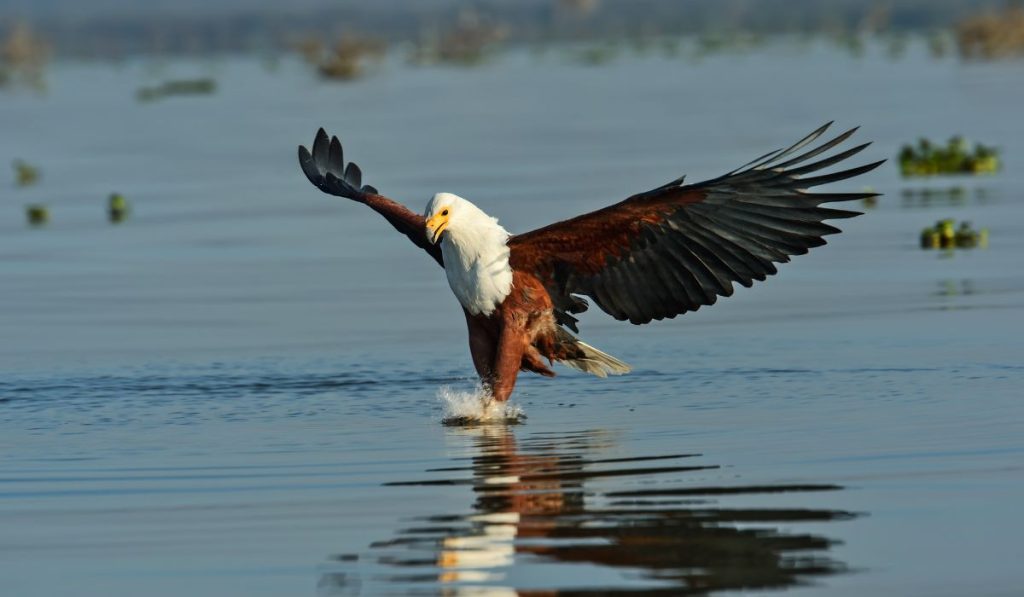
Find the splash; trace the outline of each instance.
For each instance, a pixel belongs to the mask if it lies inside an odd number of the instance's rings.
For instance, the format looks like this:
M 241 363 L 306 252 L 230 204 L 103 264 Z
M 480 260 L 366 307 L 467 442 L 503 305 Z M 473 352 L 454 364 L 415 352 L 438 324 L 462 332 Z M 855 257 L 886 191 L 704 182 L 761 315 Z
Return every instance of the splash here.
M 449 386 L 444 386 L 438 389 L 437 397 L 443 408 L 442 424 L 449 425 L 512 424 L 521 422 L 526 416 L 522 408 L 513 404 L 494 401 L 487 390 L 480 386 L 468 391 L 453 388 Z

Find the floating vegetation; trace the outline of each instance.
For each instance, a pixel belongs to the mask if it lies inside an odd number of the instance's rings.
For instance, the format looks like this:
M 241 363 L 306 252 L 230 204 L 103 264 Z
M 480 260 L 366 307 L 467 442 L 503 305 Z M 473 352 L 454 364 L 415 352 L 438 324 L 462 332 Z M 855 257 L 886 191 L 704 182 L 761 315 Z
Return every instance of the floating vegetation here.
M 44 75 L 50 52 L 48 45 L 26 23 L 18 23 L 11 28 L 4 39 L 0 43 L 0 87 L 20 84 L 41 91 L 45 89 L 45 82 Z
M 28 223 L 31 226 L 36 227 L 44 225 L 49 222 L 49 209 L 45 205 L 39 204 L 31 204 L 26 206 L 26 215 Z
M 949 249 L 958 248 L 963 249 L 978 248 L 986 248 L 988 244 L 988 229 L 975 230 L 970 222 L 962 221 L 957 228 L 955 219 L 944 219 L 938 221 L 935 225 L 924 229 L 920 237 L 920 246 L 924 249 Z
M 203 78 L 174 80 L 168 81 L 156 86 L 139 88 L 136 95 L 139 101 L 153 101 L 173 96 L 209 95 L 216 92 L 216 81 L 211 78 L 205 77 Z
M 317 71 L 322 77 L 330 79 L 347 80 L 358 78 L 364 74 L 367 60 L 380 60 L 386 54 L 386 44 L 379 40 L 355 37 L 345 37 L 337 42 L 332 50 L 320 62 L 317 66 Z
M 587 66 L 602 66 L 612 62 L 620 56 L 621 52 L 621 48 L 618 43 L 611 41 L 597 43 L 581 49 L 573 53 L 572 58 L 573 62 Z
M 127 219 L 130 210 L 128 202 L 122 194 L 114 192 L 109 195 L 108 202 L 108 218 L 111 223 L 119 223 Z
M 367 69 L 367 62 L 371 60 L 380 61 L 386 53 L 388 45 L 382 40 L 366 37 L 350 35 L 339 39 L 329 51 L 323 40 L 315 36 L 306 37 L 294 46 L 305 62 L 314 68 L 321 77 L 334 80 L 351 80 L 363 76 Z
M 956 136 L 950 139 L 946 146 L 937 145 L 926 139 L 920 139 L 916 147 L 911 145 L 904 145 L 899 154 L 899 165 L 903 176 L 907 177 L 946 174 L 984 174 L 996 172 L 1000 167 L 1000 157 L 997 149 L 978 144 L 972 149 L 962 137 Z
M 439 35 L 428 35 L 415 48 L 412 58 L 413 62 L 419 64 L 432 64 L 441 63 L 468 66 L 478 65 L 490 57 L 498 44 L 508 37 L 508 29 L 504 26 L 486 21 L 473 11 L 460 13 L 456 26 Z
M 16 182 L 17 186 L 22 187 L 30 186 L 38 182 L 40 175 L 39 169 L 19 159 L 16 159 L 13 163 L 13 167 L 15 171 Z
M 1024 56 L 1024 8 L 1017 6 L 1011 6 L 1000 12 L 989 12 L 968 18 L 958 24 L 956 31 L 958 47 L 961 56 L 967 59 L 982 59 L 986 60 Z

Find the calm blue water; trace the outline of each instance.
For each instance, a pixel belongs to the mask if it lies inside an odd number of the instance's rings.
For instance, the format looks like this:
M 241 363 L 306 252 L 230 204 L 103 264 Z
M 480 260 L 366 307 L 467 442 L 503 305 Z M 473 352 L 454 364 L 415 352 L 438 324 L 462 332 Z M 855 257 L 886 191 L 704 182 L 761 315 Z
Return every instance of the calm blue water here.
M 629 57 L 600 68 L 582 68 L 558 54 L 513 53 L 479 69 L 412 69 L 394 60 L 365 80 L 346 85 L 323 84 L 295 62 L 270 71 L 248 58 L 198 63 L 57 64 L 45 98 L 19 93 L 0 96 L 0 163 L 23 157 L 44 171 L 38 186 L 4 191 L 0 225 L 0 595 L 227 595 L 526 594 L 548 590 L 662 592 L 767 589 L 831 595 L 1014 595 L 1021 591 L 1024 408 L 1021 404 L 1024 296 L 1024 121 L 1019 116 L 1021 64 L 933 61 L 917 50 L 892 63 L 873 50 L 860 60 L 825 47 L 782 45 L 747 54 L 704 58 Z M 958 133 L 1003 148 L 1006 169 L 993 177 L 904 182 L 891 164 L 857 181 L 887 194 L 866 216 L 842 222 L 845 233 L 757 287 L 677 320 L 635 329 L 590 312 L 581 323 L 585 340 L 635 365 L 633 375 L 603 381 L 566 371 L 555 380 L 523 377 L 516 399 L 529 416 L 520 426 L 467 429 L 442 427 L 439 388 L 473 386 L 463 320 L 440 270 L 368 210 L 322 195 L 304 181 L 293 154 L 321 125 L 340 135 L 370 184 L 419 210 L 436 190 L 456 191 L 519 232 L 605 204 L 687 173 L 692 181 L 714 176 L 797 138 L 831 118 L 876 142 L 864 160 L 892 157 L 903 142 Z M 919 229 L 947 216 L 991 230 L 990 249 L 944 255 L 917 249 Z M 134 89 L 161 79 L 210 74 L 220 82 L 216 96 L 137 104 Z M 116 228 L 104 222 L 104 197 L 116 189 L 133 203 L 132 219 Z M 22 204 L 49 203 L 53 222 L 40 230 L 24 226 Z M 965 194 L 921 200 L 915 190 L 958 186 Z

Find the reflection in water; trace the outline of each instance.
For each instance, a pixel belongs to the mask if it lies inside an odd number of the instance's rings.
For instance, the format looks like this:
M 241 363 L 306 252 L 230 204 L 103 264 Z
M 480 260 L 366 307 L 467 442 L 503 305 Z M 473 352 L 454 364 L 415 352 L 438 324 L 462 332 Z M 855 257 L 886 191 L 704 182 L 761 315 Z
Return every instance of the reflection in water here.
M 969 296 L 977 293 L 976 285 L 974 281 L 970 279 L 957 280 L 945 279 L 938 283 L 938 289 L 934 295 L 945 297 L 962 296 Z
M 699 486 L 684 483 L 686 476 L 720 467 L 697 463 L 698 453 L 620 458 L 597 458 L 598 453 L 612 445 L 612 438 L 605 432 L 533 434 L 518 443 L 510 427 L 482 427 L 460 433 L 475 433 L 475 453 L 466 465 L 427 470 L 442 477 L 387 484 L 393 486 L 470 486 L 475 495 L 472 514 L 440 514 L 419 519 L 391 539 L 372 544 L 365 570 L 358 574 L 336 561 L 328 567 L 318 583 L 323 595 L 377 593 L 364 584 L 386 583 L 380 591 L 452 595 L 501 595 L 582 594 L 605 592 L 655 594 L 685 594 L 730 589 L 781 588 L 808 582 L 812 577 L 845 571 L 844 565 L 822 554 L 836 542 L 823 536 L 786 532 L 778 524 L 843 520 L 855 515 L 846 511 L 794 508 L 725 508 L 716 503 L 723 496 L 840 490 L 836 485 Z M 596 481 L 615 490 L 595 491 Z
M 999 193 L 986 187 L 977 187 L 969 188 L 957 185 L 946 187 L 934 187 L 904 188 L 901 192 L 901 206 L 905 208 L 922 208 L 960 206 L 970 203 L 984 204 L 1000 200 Z

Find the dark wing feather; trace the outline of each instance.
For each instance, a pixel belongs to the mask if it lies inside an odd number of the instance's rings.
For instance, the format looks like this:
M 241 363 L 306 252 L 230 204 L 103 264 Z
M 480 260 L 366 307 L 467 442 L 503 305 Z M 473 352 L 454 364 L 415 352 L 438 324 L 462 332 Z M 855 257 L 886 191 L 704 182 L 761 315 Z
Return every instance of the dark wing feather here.
M 864 199 L 874 193 L 808 193 L 810 187 L 852 178 L 878 167 L 882 161 L 809 178 L 799 178 L 847 160 L 870 145 L 864 144 L 812 161 L 847 140 L 858 129 L 853 129 L 807 150 L 832 124 L 828 123 L 788 148 L 771 152 L 723 176 L 693 185 L 684 185 L 682 178 L 609 207 L 510 238 L 512 268 L 536 274 L 550 291 L 559 323 L 576 330 L 576 319 L 569 314 L 582 312 L 588 305 L 578 295 L 590 296 L 600 308 L 616 318 L 638 324 L 668 318 L 715 303 L 718 296 L 731 296 L 734 282 L 747 287 L 776 273 L 775 266 L 826 242 L 823 237 L 840 231 L 823 220 L 853 217 L 860 213 L 822 207 L 826 203 Z
M 376 188 L 369 185 L 362 185 L 362 172 L 356 164 L 351 162 L 345 165 L 342 145 L 337 137 L 329 137 L 322 127 L 318 132 L 314 141 L 312 151 L 303 146 L 299 146 L 298 155 L 300 166 L 310 182 L 325 193 L 347 198 L 367 205 L 383 216 L 397 230 L 405 235 L 443 266 L 443 261 L 440 248 L 428 242 L 426 237 L 424 217 L 413 212 L 404 206 L 379 194 Z

